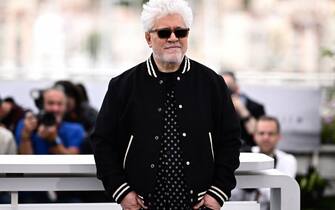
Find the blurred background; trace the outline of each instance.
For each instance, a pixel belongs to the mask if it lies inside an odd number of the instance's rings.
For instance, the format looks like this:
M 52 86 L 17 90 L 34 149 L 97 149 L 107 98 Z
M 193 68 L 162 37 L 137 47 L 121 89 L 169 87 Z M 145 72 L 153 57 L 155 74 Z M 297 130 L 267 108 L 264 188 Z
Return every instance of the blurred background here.
M 308 200 L 319 201 L 302 204 L 307 209 L 320 209 L 324 207 L 313 207 L 316 202 L 332 210 L 331 203 L 335 194 L 335 169 L 333 165 L 335 157 L 335 0 L 188 0 L 194 12 L 194 22 L 190 32 L 188 56 L 212 68 L 218 73 L 228 69 L 235 73 L 242 90 L 256 100 L 264 104 L 267 113 L 278 117 L 282 125 L 284 137 L 280 144 L 280 148 L 293 154 L 298 160 L 298 172 L 301 179 L 309 183 L 302 186 L 303 202 Z M 12 0 L 0 0 L 0 97 L 12 97 L 23 107 L 36 110 L 31 94 L 32 89 L 41 89 L 51 86 L 56 80 L 68 80 L 85 85 L 92 106 L 99 109 L 110 79 L 144 60 L 151 54 L 144 39 L 144 34 L 140 21 L 141 6 L 145 0 Z M 310 167 L 316 170 L 317 181 L 309 184 Z

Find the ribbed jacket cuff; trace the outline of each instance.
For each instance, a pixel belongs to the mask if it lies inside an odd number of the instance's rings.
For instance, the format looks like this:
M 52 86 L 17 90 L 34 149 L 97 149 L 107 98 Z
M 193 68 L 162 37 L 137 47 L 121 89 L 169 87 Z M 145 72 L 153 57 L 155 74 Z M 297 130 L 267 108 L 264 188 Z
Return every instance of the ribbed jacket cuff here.
M 124 183 L 118 188 L 117 189 L 113 194 L 112 196 L 115 201 L 119 204 L 120 204 L 123 199 L 128 193 L 132 191 L 131 187 L 129 186 L 127 182 Z
M 224 202 L 228 200 L 228 197 L 222 190 L 215 186 L 211 186 L 209 190 L 208 189 L 207 194 L 211 195 L 213 197 L 218 201 L 221 206 L 225 203 Z

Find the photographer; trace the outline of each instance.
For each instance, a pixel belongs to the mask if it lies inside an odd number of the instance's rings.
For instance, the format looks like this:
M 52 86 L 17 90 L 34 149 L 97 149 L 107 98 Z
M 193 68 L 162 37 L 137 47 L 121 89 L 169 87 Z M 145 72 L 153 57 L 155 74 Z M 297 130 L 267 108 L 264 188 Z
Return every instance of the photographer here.
M 63 121 L 63 117 L 66 110 L 66 98 L 64 94 L 61 90 L 54 88 L 43 91 L 42 96 L 43 100 L 42 101 L 43 108 L 37 116 L 31 112 L 27 112 L 23 120 L 20 121 L 16 130 L 16 139 L 20 154 L 78 154 L 80 150 L 80 146 L 84 137 L 84 129 L 80 124 Z
M 265 114 L 265 110 L 264 106 L 260 103 L 255 101 L 249 97 L 245 94 L 241 92 L 234 73 L 230 71 L 223 71 L 222 75 L 228 87 L 231 94 L 231 98 L 235 109 L 240 119 L 241 133 L 242 144 L 241 151 L 250 151 L 252 146 L 255 146 L 255 142 L 253 136 L 255 132 L 255 128 L 257 120 L 258 119 Z

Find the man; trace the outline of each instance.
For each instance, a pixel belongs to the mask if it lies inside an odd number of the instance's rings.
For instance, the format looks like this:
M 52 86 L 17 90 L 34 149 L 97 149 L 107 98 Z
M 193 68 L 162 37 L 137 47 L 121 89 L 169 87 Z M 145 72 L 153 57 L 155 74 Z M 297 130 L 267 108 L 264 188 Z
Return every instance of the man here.
M 63 116 L 66 109 L 66 99 L 64 94 L 61 89 L 52 88 L 44 91 L 43 94 L 43 108 L 40 121 L 32 112 L 27 112 L 24 119 L 19 122 L 16 131 L 16 137 L 18 148 L 20 154 L 79 154 L 80 150 L 80 146 L 84 137 L 84 129 L 80 124 L 67 122 L 63 121 Z
M 297 170 L 297 162 L 294 156 L 286 153 L 276 148 L 279 141 L 281 137 L 280 130 L 280 125 L 278 119 L 274 117 L 268 116 L 261 116 L 257 122 L 254 137 L 257 146 L 253 147 L 252 150 L 254 152 L 260 152 L 274 158 L 275 168 L 281 172 L 294 178 L 296 174 Z M 234 190 L 232 200 L 255 200 L 260 202 L 262 210 L 270 210 L 270 189 L 265 189 L 249 190 Z
M 218 210 L 228 198 L 236 183 L 233 171 L 239 166 L 239 123 L 223 78 L 210 69 L 192 60 L 185 56 L 188 46 L 188 36 L 192 20 L 192 11 L 184 0 L 151 0 L 144 5 L 141 18 L 145 31 L 145 38 L 153 53 L 146 61 L 132 68 L 110 81 L 108 90 L 98 116 L 95 129 L 92 136 L 92 142 L 97 168 L 97 177 L 101 179 L 108 194 L 125 209 L 130 210 L 143 208 L 156 210 L 165 209 L 176 209 L 180 210 L 206 208 Z
M 51 89 L 44 90 L 42 94 L 42 105 L 39 116 L 35 116 L 31 111 L 26 112 L 24 119 L 21 120 L 18 125 L 15 134 L 18 147 L 18 154 L 79 154 L 80 150 L 80 147 L 84 137 L 84 129 L 80 124 L 63 121 L 63 117 L 66 110 L 66 96 L 62 90 L 55 88 L 49 88 Z M 28 193 L 30 192 L 21 194 L 22 202 L 50 202 L 50 197 L 53 200 L 57 198 L 60 202 L 78 201 L 77 199 L 71 192 L 71 196 L 66 192 L 58 192 L 56 198 L 54 193 L 50 192 L 48 195 L 43 192 Z
M 280 130 L 280 125 L 278 119 L 274 117 L 266 116 L 262 116 L 258 121 L 256 127 L 256 131 L 254 137 L 255 141 L 258 146 L 252 148 L 252 152 L 260 152 L 265 154 L 274 158 L 275 162 L 275 168 L 284 173 L 294 178 L 296 174 L 297 170 L 297 162 L 294 156 L 286 153 L 276 148 L 279 141 L 281 137 Z
M 222 74 L 225 81 L 230 91 L 233 103 L 236 110 L 239 116 L 240 120 L 241 132 L 241 137 L 243 142 L 242 151 L 250 151 L 250 148 L 255 145 L 254 138 L 253 140 L 253 135 L 255 131 L 255 127 L 256 121 L 261 116 L 265 115 L 265 111 L 263 105 L 253 100 L 246 95 L 240 92 L 240 89 L 235 76 L 233 72 L 226 71 L 222 73 Z

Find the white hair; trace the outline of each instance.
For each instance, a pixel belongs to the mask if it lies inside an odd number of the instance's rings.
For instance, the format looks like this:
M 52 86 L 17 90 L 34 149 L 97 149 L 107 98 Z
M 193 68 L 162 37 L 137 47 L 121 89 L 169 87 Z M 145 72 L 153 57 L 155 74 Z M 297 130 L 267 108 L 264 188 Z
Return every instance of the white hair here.
M 191 9 L 188 4 L 185 0 L 150 0 L 145 4 L 143 6 L 143 10 L 141 16 L 141 20 L 143 27 L 145 31 L 146 32 L 150 31 L 152 28 L 156 19 L 159 18 L 172 14 L 177 14 L 181 15 L 183 19 L 186 26 L 186 27 L 190 28 L 192 24 L 193 18 L 192 10 Z

